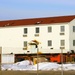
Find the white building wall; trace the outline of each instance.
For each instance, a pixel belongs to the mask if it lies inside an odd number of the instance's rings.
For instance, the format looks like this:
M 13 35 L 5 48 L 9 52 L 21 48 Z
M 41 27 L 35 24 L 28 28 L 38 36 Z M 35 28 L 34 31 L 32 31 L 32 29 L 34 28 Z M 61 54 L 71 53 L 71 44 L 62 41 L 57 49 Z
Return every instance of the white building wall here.
M 23 30 L 19 27 L 20 28 L 16 27 L 18 28 L 14 27 L 8 27 L 4 28 L 0 28 L 0 46 L 2 46 L 2 53 L 9 53 L 14 52 L 12 53 L 17 53 L 21 52 L 21 51 L 23 47 L 23 42 L 22 44 L 23 39 L 21 38 L 23 38 L 22 33 Z
M 59 23 L 57 24 L 49 24 L 39 25 L 25 26 L 20 26 L 16 27 L 18 26 L 8 27 L 1 27 L 0 30 L 0 46 L 2 46 L 2 53 L 4 54 L 8 54 L 13 52 L 15 54 L 20 54 L 27 53 L 27 50 L 23 50 L 24 46 L 23 48 L 23 43 L 24 41 L 28 41 L 28 43 L 32 40 L 36 39 L 37 40 L 41 42 L 39 50 L 40 52 L 45 53 L 45 52 L 48 53 L 55 53 L 55 52 L 59 53 L 61 51 L 60 48 L 60 40 L 64 39 L 66 43 L 65 44 L 65 48 L 64 52 L 68 52 L 66 51 L 69 50 L 69 36 L 68 38 L 69 34 L 69 25 L 66 23 Z M 38 37 L 33 36 L 35 35 L 35 27 L 40 27 L 40 32 Z M 65 35 L 60 35 L 60 26 L 65 26 Z M 47 41 L 49 40 L 52 40 L 53 42 L 53 46 L 52 47 L 48 47 L 47 45 Z M 27 37 L 23 37 L 24 33 L 24 28 L 28 28 L 28 32 Z M 52 26 L 52 32 L 50 33 L 49 34 L 47 28 L 48 26 Z M 37 50 L 33 51 L 29 51 L 32 53 L 37 52 Z M 54 48 L 52 49 L 49 48 Z
M 60 47 L 61 47 L 60 44 L 60 40 L 65 40 L 66 44 L 65 42 L 65 50 L 62 52 L 67 52 L 68 49 L 69 51 L 69 36 L 68 38 L 69 34 L 69 28 L 68 24 L 57 24 L 53 25 L 48 25 L 41 27 L 41 31 L 42 30 L 40 34 L 40 41 L 42 41 L 41 45 L 42 43 L 42 50 L 44 50 L 44 52 L 53 53 L 60 53 L 61 52 Z M 60 33 L 60 26 L 65 26 L 65 33 L 64 31 L 65 35 L 60 35 L 61 31 Z M 49 47 L 47 46 L 47 42 L 48 40 L 52 40 L 53 44 L 51 47 Z M 46 32 L 48 31 L 47 28 L 48 26 L 52 26 L 52 32 L 50 33 Z M 52 48 L 54 49 L 49 49 Z M 46 52 L 46 50 L 47 50 L 47 51 Z
M 75 40 L 75 32 L 73 32 L 73 26 L 75 26 L 75 19 L 73 20 L 69 23 L 69 27 L 70 31 L 69 30 L 70 35 L 69 38 L 70 36 L 69 42 L 70 40 L 70 50 L 75 50 L 75 46 L 73 46 L 73 40 Z

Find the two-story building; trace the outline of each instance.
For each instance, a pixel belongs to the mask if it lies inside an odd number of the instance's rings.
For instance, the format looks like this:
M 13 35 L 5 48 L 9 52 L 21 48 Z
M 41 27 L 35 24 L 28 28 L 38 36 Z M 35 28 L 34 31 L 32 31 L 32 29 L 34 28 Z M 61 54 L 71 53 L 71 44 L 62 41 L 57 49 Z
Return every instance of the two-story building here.
M 19 55 L 33 54 L 37 54 L 37 49 L 35 44 L 36 43 L 31 40 L 37 40 L 39 43 L 38 47 L 38 51 L 39 53 L 48 55 L 51 54 L 57 54 L 61 53 L 61 48 L 59 47 L 64 47 L 63 52 L 64 53 L 71 52 L 69 51 L 74 50 L 75 52 L 75 15 L 70 15 L 72 16 L 62 16 L 54 17 L 40 18 L 24 19 L 16 20 L 12 20 L 0 21 L 0 51 L 1 63 L 14 63 L 15 59 L 16 56 Z

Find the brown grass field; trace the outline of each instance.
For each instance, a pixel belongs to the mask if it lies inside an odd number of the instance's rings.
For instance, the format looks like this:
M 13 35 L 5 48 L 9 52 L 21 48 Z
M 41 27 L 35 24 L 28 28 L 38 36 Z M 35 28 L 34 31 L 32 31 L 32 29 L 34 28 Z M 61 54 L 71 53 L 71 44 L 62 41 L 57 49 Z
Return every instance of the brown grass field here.
M 0 71 L 0 75 L 37 75 L 37 71 Z M 62 75 L 61 72 L 62 71 L 40 71 L 39 70 L 38 75 Z M 64 70 L 63 75 L 75 75 L 75 71 L 65 71 Z

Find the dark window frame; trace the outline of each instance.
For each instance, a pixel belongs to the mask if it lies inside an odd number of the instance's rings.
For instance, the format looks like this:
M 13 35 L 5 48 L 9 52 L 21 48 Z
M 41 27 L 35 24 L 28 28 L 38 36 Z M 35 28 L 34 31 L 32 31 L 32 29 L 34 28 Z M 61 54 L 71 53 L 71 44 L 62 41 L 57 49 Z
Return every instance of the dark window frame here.
M 75 26 L 73 26 L 73 32 L 75 32 Z
M 60 30 L 61 32 L 65 32 L 65 26 L 60 26 Z
M 35 33 L 39 33 L 40 32 L 40 28 L 38 27 L 35 28 Z
M 73 40 L 73 46 L 75 46 L 75 40 Z
M 52 32 L 52 27 L 50 25 L 48 28 L 48 33 L 51 32 Z
M 52 40 L 48 40 L 48 46 L 52 46 Z
M 24 28 L 24 34 L 27 34 L 28 33 L 28 29 L 26 28 Z
M 65 46 L 65 40 L 60 40 L 60 42 L 61 46 Z
M 27 47 L 27 41 L 24 41 L 24 47 Z

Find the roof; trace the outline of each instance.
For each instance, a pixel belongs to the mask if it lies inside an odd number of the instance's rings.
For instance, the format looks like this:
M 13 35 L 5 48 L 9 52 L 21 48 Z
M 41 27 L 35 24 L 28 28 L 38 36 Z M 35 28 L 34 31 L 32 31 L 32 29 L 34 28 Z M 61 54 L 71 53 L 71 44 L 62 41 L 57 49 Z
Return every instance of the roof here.
M 70 22 L 71 21 L 75 18 L 75 15 L 70 15 L 72 16 L 63 16 L 53 17 L 39 18 L 25 19 L 14 20 L 0 21 L 0 27 L 11 26 L 16 26 L 29 25 L 41 24 L 45 24 L 58 23 Z

